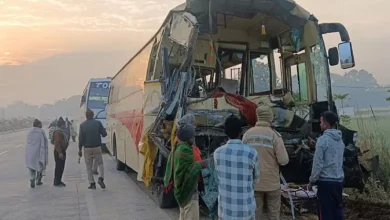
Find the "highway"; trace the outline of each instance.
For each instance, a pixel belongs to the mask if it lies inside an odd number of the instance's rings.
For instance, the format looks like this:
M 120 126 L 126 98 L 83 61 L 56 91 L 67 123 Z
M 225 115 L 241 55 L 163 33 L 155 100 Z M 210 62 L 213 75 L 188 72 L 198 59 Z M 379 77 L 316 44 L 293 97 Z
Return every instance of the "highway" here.
M 115 169 L 115 162 L 110 155 L 104 155 L 105 174 L 106 190 L 99 189 L 92 191 L 88 189 L 88 184 L 85 165 L 83 159 L 78 165 L 77 147 L 76 143 L 71 143 L 69 147 L 63 181 L 68 185 L 63 188 L 58 188 L 53 186 L 54 165 L 53 150 L 53 146 L 49 145 L 49 164 L 44 180 L 44 184 L 33 189 L 29 185 L 29 175 L 28 170 L 25 165 L 25 147 L 28 130 L 5 134 L 0 134 L 0 220 L 130 220 L 155 220 L 173 219 L 168 213 L 158 208 L 157 204 L 124 172 L 120 172 Z

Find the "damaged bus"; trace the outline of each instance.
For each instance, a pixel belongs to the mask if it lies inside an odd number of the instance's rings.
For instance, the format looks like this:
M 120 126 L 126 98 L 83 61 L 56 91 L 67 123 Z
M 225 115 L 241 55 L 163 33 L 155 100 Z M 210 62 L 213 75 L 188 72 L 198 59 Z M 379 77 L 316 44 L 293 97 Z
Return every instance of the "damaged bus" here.
M 341 65 L 342 69 L 352 68 L 355 64 L 352 47 L 348 32 L 341 23 L 319 23 L 316 17 L 291 0 L 242 0 L 238 1 L 216 0 L 187 0 L 185 3 L 171 10 L 160 28 L 150 41 L 116 74 L 111 83 L 107 117 L 108 147 L 117 160 L 117 169 L 122 170 L 128 167 L 138 173 L 138 180 L 143 180 L 148 187 L 151 182 L 158 193 L 160 200 L 160 208 L 172 206 L 172 194 L 161 191 L 166 162 L 175 132 L 175 121 L 186 113 L 194 113 L 196 120 L 196 143 L 200 148 L 204 159 L 212 155 L 213 151 L 227 141 L 223 128 L 225 118 L 232 114 L 239 116 L 243 122 L 243 132 L 255 124 L 256 118 L 255 110 L 258 105 L 268 105 L 274 112 L 273 126 L 283 137 L 291 162 L 281 169 L 286 181 L 301 184 L 308 182 L 314 150 L 309 143 L 320 135 L 320 114 L 326 110 L 337 111 L 332 96 L 331 82 L 329 66 Z M 364 161 L 360 159 L 361 152 L 356 146 L 357 132 L 340 126 L 346 147 L 345 156 L 345 187 L 349 187 L 362 189 L 364 181 L 371 169 L 371 157 Z M 340 44 L 326 51 L 322 35 L 337 32 L 340 36 Z

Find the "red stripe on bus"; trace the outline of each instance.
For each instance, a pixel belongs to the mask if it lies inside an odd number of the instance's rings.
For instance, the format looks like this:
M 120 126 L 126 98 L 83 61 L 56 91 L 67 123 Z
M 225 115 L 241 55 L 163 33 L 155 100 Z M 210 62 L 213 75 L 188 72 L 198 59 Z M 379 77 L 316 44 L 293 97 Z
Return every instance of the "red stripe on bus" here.
M 136 110 L 131 110 L 117 113 L 109 115 L 110 118 L 114 118 L 120 120 L 130 133 L 136 147 L 137 152 L 139 153 L 139 149 L 138 145 L 141 140 L 144 121 L 143 109 L 134 109 Z

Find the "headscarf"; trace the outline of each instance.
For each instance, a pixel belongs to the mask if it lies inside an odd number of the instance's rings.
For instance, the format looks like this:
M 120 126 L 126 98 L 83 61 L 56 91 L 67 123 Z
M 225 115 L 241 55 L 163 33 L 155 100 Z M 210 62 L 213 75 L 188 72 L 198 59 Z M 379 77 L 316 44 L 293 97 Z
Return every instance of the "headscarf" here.
M 259 122 L 266 122 L 270 124 L 272 124 L 274 116 L 272 110 L 270 106 L 266 105 L 262 104 L 264 105 L 260 105 L 256 110 L 257 116 Z
M 178 138 L 180 141 L 188 143 L 188 141 L 189 141 L 195 137 L 195 127 L 191 124 L 183 123 L 185 124 L 180 125 L 180 127 L 178 129 L 176 134 Z

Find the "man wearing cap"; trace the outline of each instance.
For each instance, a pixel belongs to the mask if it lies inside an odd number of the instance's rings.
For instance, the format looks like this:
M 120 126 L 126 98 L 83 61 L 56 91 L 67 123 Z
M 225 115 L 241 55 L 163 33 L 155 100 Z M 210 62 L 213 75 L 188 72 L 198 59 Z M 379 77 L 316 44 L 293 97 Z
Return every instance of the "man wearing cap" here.
M 319 219 L 324 220 L 344 220 L 344 217 L 342 201 L 342 195 L 344 175 L 343 166 L 343 159 L 345 146 L 342 139 L 342 134 L 340 130 L 337 130 L 337 125 L 339 120 L 337 115 L 334 112 L 326 111 L 320 119 L 320 124 L 323 135 L 318 139 L 316 143 L 311 176 L 309 180 L 308 189 L 312 191 L 312 186 L 316 184 L 318 188 L 317 194 L 318 200 L 318 211 Z
M 175 147 L 173 149 L 168 159 L 164 181 L 164 184 L 167 189 L 173 188 L 175 198 L 179 205 L 180 209 L 180 220 L 185 220 L 189 219 L 194 220 L 199 220 L 199 206 L 197 186 L 198 184 L 198 180 L 201 174 L 201 169 L 207 167 L 207 161 L 195 161 L 194 158 L 193 149 L 195 134 L 195 128 L 192 124 L 184 123 L 179 125 L 176 133 L 179 140 Z
M 256 219 L 264 219 L 263 212 L 264 206 L 268 207 L 268 215 L 270 220 L 280 220 L 281 191 L 280 180 L 280 167 L 288 164 L 289 160 L 288 155 L 283 142 L 281 135 L 274 130 L 271 126 L 273 121 L 273 113 L 271 107 L 266 105 L 261 105 L 256 109 L 258 121 L 254 127 L 250 129 L 244 134 L 243 141 L 245 143 L 257 150 L 260 164 L 260 182 L 255 187 L 255 193 L 257 209 L 256 210 Z

